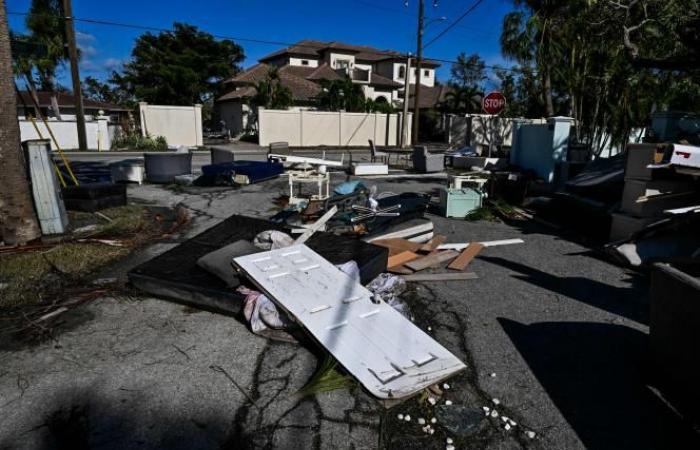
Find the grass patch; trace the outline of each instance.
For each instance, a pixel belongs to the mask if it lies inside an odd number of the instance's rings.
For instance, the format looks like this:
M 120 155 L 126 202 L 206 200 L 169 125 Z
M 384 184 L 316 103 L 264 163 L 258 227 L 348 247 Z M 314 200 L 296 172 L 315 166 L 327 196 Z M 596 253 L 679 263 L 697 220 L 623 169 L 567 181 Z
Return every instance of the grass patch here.
M 519 215 L 513 206 L 501 199 L 491 200 L 488 199 L 484 201 L 483 206 L 473 210 L 464 218 L 469 221 L 477 221 L 482 220 L 496 222 L 502 219 L 511 219 L 519 217 Z
M 335 390 L 355 387 L 357 383 L 354 378 L 346 374 L 342 373 L 337 361 L 331 355 L 327 354 L 320 366 L 314 375 L 304 387 L 297 392 L 297 396 L 304 397 L 318 393 L 329 392 Z
M 78 282 L 82 278 L 129 253 L 130 249 L 123 247 L 116 247 L 93 243 L 64 243 L 43 251 L 11 254 L 0 257 L 0 281 L 7 284 L 1 292 L 0 301 L 0 308 L 11 308 L 23 305 L 32 305 L 42 303 L 60 295 L 65 288 Z

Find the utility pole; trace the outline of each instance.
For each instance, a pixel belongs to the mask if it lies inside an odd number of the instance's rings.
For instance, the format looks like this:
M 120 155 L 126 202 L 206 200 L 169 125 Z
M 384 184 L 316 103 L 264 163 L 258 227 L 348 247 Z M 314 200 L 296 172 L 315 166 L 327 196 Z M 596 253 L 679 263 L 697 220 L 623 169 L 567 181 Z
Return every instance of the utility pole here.
M 87 142 L 84 112 L 80 78 L 78 64 L 78 55 L 76 43 L 71 0 L 63 0 L 63 4 L 67 42 L 71 69 L 71 73 L 73 88 L 73 92 L 75 103 L 78 141 L 79 150 L 83 151 L 87 150 Z
M 9 245 L 24 244 L 42 236 L 36 217 L 29 187 L 25 162 L 20 143 L 20 132 L 17 114 L 16 93 L 13 82 L 11 47 L 4 0 L 0 0 L 0 174 L 0 240 Z
M 416 76 L 414 96 L 414 106 L 412 139 L 414 143 L 418 143 L 419 135 L 419 111 L 420 89 L 421 83 L 422 61 L 423 47 L 422 43 L 424 28 L 424 0 L 419 0 L 417 37 L 416 66 Z M 407 79 L 410 86 L 410 73 L 407 73 Z
M 401 147 L 403 148 L 407 147 L 408 143 L 408 126 L 407 122 L 409 109 L 410 87 L 411 56 L 411 54 L 409 53 L 406 60 L 406 66 L 404 76 L 404 93 L 403 112 L 403 116 L 401 134 Z

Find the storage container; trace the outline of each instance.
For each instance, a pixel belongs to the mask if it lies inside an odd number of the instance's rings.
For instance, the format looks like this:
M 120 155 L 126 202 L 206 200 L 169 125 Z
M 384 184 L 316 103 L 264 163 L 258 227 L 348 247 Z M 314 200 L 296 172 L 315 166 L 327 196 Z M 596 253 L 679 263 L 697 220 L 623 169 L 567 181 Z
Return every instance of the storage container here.
M 452 189 L 454 188 L 442 188 L 440 191 L 440 201 L 441 209 L 445 217 L 449 217 L 464 218 L 469 212 L 482 206 L 482 192 L 476 189 L 470 188 Z

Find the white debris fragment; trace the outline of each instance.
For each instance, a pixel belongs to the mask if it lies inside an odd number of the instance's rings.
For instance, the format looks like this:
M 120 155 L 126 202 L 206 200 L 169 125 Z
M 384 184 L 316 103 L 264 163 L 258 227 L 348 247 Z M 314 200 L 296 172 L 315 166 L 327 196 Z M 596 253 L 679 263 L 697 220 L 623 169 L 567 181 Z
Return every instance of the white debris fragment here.
M 482 409 L 486 412 L 488 413 L 490 410 L 491 409 L 487 406 L 483 406 Z
M 431 405 L 435 405 L 437 401 L 434 397 L 430 397 L 429 396 L 428 401 Z
M 432 425 L 433 424 L 437 423 L 437 419 L 436 418 L 432 418 L 431 421 Z
M 432 428 L 430 428 L 429 433 L 430 435 L 434 434 L 435 430 Z
M 449 444 L 453 444 L 453 439 L 449 437 L 447 438 L 446 439 L 446 443 Z
M 517 424 L 514 420 L 510 419 L 508 419 L 509 424 L 512 426 L 516 426 Z
M 446 448 L 446 450 L 455 450 L 455 447 L 452 445 L 447 445 Z
M 426 422 L 424 418 L 418 418 L 418 423 L 421 425 L 425 425 Z
M 500 415 L 499 414 L 496 409 L 492 410 L 490 414 L 492 416 L 490 417 L 496 418 Z
M 411 421 L 411 416 L 409 415 L 405 415 L 404 418 L 404 420 L 408 422 Z
M 443 386 L 443 388 L 447 390 L 448 389 L 450 389 L 450 385 L 448 383 L 444 383 Z
M 509 420 L 509 418 L 505 416 L 501 416 L 501 419 L 504 420 L 502 421 L 507 423 Z
M 404 415 L 402 414 L 398 414 L 397 417 L 400 420 L 404 420 Z
M 427 328 L 428 331 L 432 331 L 432 329 L 429 325 Z
M 500 404 L 500 400 L 497 398 L 493 398 L 492 401 L 495 405 L 499 405 Z
M 526 434 L 530 439 L 534 439 L 536 437 L 536 433 L 533 431 L 527 431 Z
M 449 406 L 452 405 L 452 401 L 450 400 L 446 400 L 445 403 L 445 405 Z
M 511 428 L 510 424 L 506 423 L 504 427 L 505 430 L 507 431 L 511 429 Z
M 496 373 L 491 373 L 490 376 L 491 377 L 493 378 L 496 377 Z

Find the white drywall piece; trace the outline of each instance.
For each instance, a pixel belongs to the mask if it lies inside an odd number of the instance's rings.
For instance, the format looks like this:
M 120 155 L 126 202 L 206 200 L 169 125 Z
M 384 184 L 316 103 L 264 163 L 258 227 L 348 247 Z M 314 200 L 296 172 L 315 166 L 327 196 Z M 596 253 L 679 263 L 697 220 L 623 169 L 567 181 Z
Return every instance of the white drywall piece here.
M 459 359 L 383 301 L 373 302 L 371 292 L 304 245 L 295 245 L 290 247 L 234 258 L 233 263 L 274 301 L 292 315 L 371 393 L 380 399 L 397 399 L 411 395 L 456 373 L 466 367 Z

